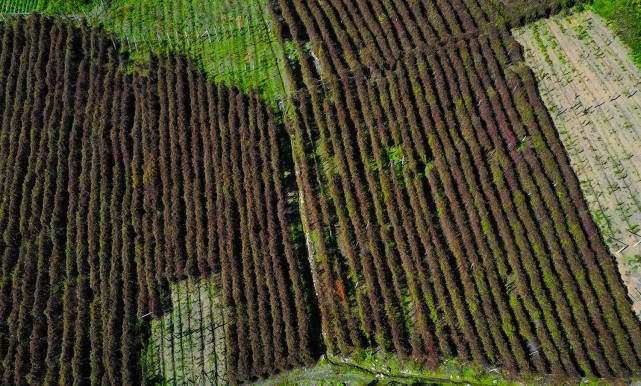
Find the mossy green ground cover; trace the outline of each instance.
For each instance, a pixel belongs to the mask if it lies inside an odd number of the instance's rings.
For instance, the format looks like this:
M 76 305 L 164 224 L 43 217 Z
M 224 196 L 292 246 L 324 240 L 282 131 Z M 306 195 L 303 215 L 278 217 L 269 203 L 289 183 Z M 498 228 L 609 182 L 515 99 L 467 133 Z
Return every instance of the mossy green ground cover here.
M 512 385 L 516 383 L 504 380 L 498 370 L 493 371 L 465 365 L 454 360 L 445 361 L 438 369 L 430 371 L 423 370 L 420 366 L 411 361 L 402 361 L 392 355 L 373 350 L 368 350 L 355 354 L 349 358 L 322 357 L 314 367 L 297 369 L 291 371 L 274 378 L 257 383 L 262 385 L 279 384 L 312 384 L 335 385 L 339 384 L 364 385 L 375 383 L 380 384 L 444 384 L 505 385 Z
M 637 65 L 641 66 L 641 0 L 582 0 L 572 3 L 578 3 L 578 8 L 588 8 L 607 20 L 625 44 L 629 46 L 631 50 L 631 56 Z
M 244 90 L 258 87 L 271 101 L 284 94 L 283 84 L 279 65 L 280 49 L 272 35 L 271 22 L 265 8 L 265 0 L 251 0 L 239 1 L 217 0 L 182 1 L 168 0 L 122 0 L 114 3 L 105 9 L 105 25 L 117 35 L 125 38 L 129 47 L 134 47 L 134 52 L 138 52 L 142 60 L 147 52 L 183 51 L 195 58 L 215 81 L 237 86 Z
M 99 0 L 0 0 L 0 13 L 26 13 L 34 11 L 39 12 L 46 12 L 60 14 L 70 14 L 84 11 L 87 12 L 97 5 L 104 2 Z
M 543 385 L 566 384 L 547 377 L 538 377 L 514 381 L 505 379 L 497 369 L 486 369 L 459 362 L 453 359 L 444 361 L 436 370 L 426 370 L 410 360 L 404 361 L 400 360 L 395 356 L 371 350 L 356 353 L 349 358 L 339 358 L 323 356 L 314 367 L 295 369 L 270 379 L 258 382 L 257 385 L 277 385 L 286 384 L 309 385 L 366 385 L 379 384 L 384 385 L 413 384 L 458 385 Z M 608 380 L 593 378 L 584 378 L 576 384 L 586 385 L 603 386 L 612 384 L 612 379 Z M 628 382 L 638 382 L 638 379 L 629 379 Z
M 35 11 L 53 15 L 77 15 L 86 17 L 90 24 L 101 24 L 122 41 L 125 50 L 129 51 L 138 63 L 147 61 L 150 53 L 161 54 L 179 51 L 190 54 L 214 81 L 238 87 L 245 91 L 256 88 L 260 90 L 265 99 L 275 105 L 285 94 L 285 83 L 282 78 L 281 61 L 285 54 L 273 35 L 272 22 L 266 8 L 265 0 L 116 0 L 112 1 L 86 0 L 63 1 L 59 0 L 0 0 L 0 13 L 18 13 Z
M 21 12 L 29 11 L 35 9 L 38 5 L 39 0 L 0 0 L 0 12 L 4 13 Z

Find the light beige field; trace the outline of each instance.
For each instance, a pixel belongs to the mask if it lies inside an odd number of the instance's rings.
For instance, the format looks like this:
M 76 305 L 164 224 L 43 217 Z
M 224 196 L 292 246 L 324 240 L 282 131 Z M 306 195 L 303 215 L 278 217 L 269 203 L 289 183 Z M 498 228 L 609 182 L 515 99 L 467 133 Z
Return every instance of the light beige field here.
M 216 295 L 215 280 L 194 282 L 191 278 L 171 285 L 171 311 L 165 312 L 162 316 L 151 321 L 151 335 L 143 353 L 144 371 L 151 377 L 155 375 L 162 377 L 163 382 L 179 384 L 222 384 L 226 382 L 225 343 L 223 311 L 220 297 Z
M 635 304 L 635 312 L 641 312 L 641 72 L 628 57 L 628 50 L 607 26 L 605 21 L 589 10 L 567 16 L 557 16 L 542 20 L 513 31 L 515 38 L 524 46 L 526 62 L 531 66 L 537 77 L 542 97 L 552 116 L 580 181 L 591 211 L 610 249 L 617 259 L 621 273 Z

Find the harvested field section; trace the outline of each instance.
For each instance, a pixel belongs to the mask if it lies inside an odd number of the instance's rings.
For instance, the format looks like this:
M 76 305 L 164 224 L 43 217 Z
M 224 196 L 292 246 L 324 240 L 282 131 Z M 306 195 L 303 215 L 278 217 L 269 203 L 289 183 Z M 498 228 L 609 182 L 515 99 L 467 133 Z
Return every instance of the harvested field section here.
M 224 331 L 225 323 L 222 301 L 217 284 L 222 278 L 214 276 L 197 281 L 190 278 L 170 285 L 171 309 L 159 317 L 154 317 L 150 325 L 150 335 L 142 357 L 144 375 L 148 381 L 165 382 L 176 384 L 221 384 L 229 381 L 226 374 L 225 350 L 226 344 Z M 153 317 L 151 313 L 146 317 Z
M 517 39 L 525 48 L 525 58 L 536 74 L 542 97 L 554 120 L 573 167 L 579 178 L 584 196 L 610 250 L 617 258 L 622 276 L 635 303 L 635 312 L 641 311 L 641 72 L 629 58 L 628 51 L 600 17 L 589 11 L 542 20 L 514 32 Z

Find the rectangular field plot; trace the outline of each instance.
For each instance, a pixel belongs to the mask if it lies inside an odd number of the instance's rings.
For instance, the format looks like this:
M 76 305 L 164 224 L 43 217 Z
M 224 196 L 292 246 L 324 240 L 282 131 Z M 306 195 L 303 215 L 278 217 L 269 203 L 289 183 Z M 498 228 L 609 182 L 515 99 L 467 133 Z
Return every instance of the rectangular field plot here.
M 515 37 L 525 47 L 525 59 L 535 72 L 542 97 L 553 118 L 580 182 L 594 219 L 599 225 L 605 240 L 619 262 L 619 267 L 630 294 L 635 299 L 635 313 L 641 311 L 641 72 L 628 57 L 628 50 L 606 25 L 604 20 L 589 10 L 567 16 L 558 16 L 542 20 L 513 31 Z
M 144 350 L 143 362 L 146 379 L 163 384 L 181 385 L 186 384 L 227 384 L 226 372 L 224 320 L 222 300 L 218 295 L 215 280 L 200 280 L 187 279 L 170 285 L 171 308 L 160 317 L 156 317 L 151 321 L 150 336 Z

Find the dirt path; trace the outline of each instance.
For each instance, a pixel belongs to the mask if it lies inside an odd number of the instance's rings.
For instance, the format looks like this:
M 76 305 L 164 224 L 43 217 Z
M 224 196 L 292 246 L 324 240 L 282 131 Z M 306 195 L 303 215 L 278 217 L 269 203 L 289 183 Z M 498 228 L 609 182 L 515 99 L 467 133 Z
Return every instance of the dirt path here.
M 641 72 L 628 57 L 628 50 L 607 26 L 601 18 L 590 11 L 545 19 L 513 31 L 514 36 L 524 47 L 526 60 L 536 74 L 543 99 L 553 118 L 571 160 L 572 165 L 579 178 L 592 213 L 612 253 L 616 256 L 621 274 L 635 303 L 635 311 L 641 315 Z

